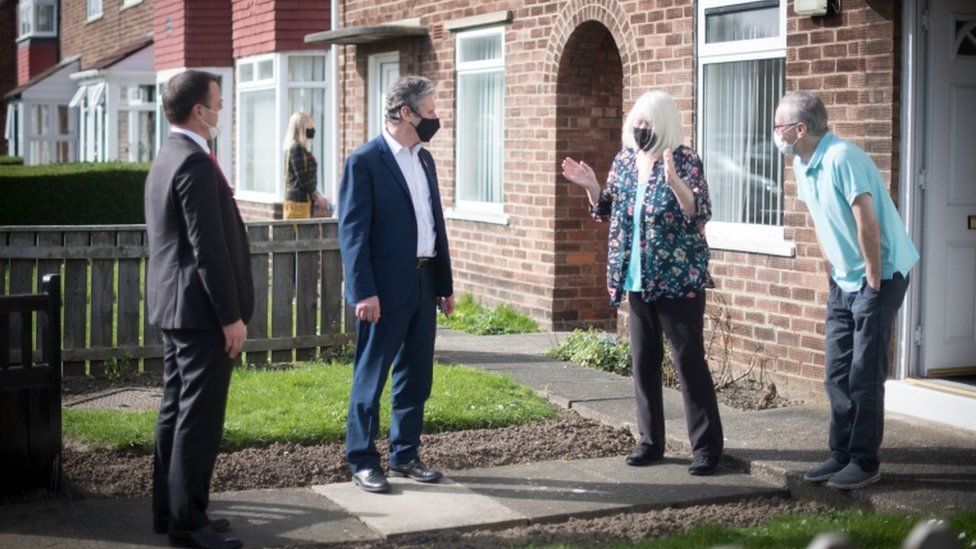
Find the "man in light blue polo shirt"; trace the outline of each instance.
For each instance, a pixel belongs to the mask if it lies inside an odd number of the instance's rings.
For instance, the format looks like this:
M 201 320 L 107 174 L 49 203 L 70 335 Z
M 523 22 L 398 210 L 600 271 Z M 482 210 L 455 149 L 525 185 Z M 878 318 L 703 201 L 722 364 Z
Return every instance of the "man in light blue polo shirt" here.
M 880 480 L 878 452 L 883 436 L 884 388 L 888 364 L 887 349 L 896 316 L 906 292 L 909 270 L 920 259 L 875 164 L 860 148 L 827 132 L 827 112 L 820 98 L 810 92 L 794 92 L 781 99 L 775 115 L 774 140 L 782 153 L 793 156 L 793 167 L 797 185 L 797 198 L 806 204 L 814 223 L 822 253 L 831 264 L 830 290 L 825 325 L 825 385 L 831 408 L 829 443 L 831 458 L 804 474 L 807 482 L 827 481 L 829 488 L 856 489 Z

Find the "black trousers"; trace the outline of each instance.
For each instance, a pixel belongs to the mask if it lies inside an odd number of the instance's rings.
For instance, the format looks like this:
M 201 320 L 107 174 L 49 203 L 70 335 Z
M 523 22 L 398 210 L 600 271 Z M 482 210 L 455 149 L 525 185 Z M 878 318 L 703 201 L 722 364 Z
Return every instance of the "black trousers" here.
M 825 386 L 831 409 L 829 444 L 833 457 L 842 463 L 853 461 L 866 471 L 876 471 L 879 466 L 878 452 L 883 438 L 884 414 L 884 385 L 887 375 L 887 351 L 896 318 L 908 287 L 908 279 L 897 273 L 892 278 L 881 282 L 880 290 L 876 291 L 865 284 L 856 292 L 845 292 L 831 279 L 825 326 Z
M 195 530 L 210 524 L 206 513 L 209 503 L 210 482 L 221 440 L 232 365 L 224 349 L 225 339 L 221 330 L 164 330 L 164 391 L 157 420 L 153 483 L 153 512 L 156 516 L 169 518 L 172 529 Z
M 665 446 L 665 424 L 662 389 L 663 337 L 667 338 L 683 396 L 687 425 L 694 456 L 720 458 L 723 451 L 723 434 L 713 381 L 705 357 L 703 332 L 705 296 L 703 289 L 694 299 L 660 299 L 649 302 L 642 301 L 640 293 L 629 292 L 631 348 L 640 440 L 650 451 L 663 454 Z

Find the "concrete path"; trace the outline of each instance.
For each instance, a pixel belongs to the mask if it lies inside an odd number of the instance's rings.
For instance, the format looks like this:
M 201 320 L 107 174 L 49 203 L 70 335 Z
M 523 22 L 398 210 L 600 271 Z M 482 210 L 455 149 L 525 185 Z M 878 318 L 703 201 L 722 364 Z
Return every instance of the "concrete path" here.
M 859 505 L 883 511 L 951 513 L 962 509 L 976 509 L 976 434 L 890 414 L 886 417 L 885 437 L 881 452 L 883 477 L 879 484 L 849 494 L 802 483 L 803 472 L 827 458 L 828 413 L 825 398 L 823 403 L 762 411 L 740 411 L 721 405 L 726 451 L 726 464 L 789 489 L 795 496 L 815 498 L 832 505 Z M 636 432 L 636 407 L 630 378 L 546 359 L 543 353 L 567 335 L 555 333 L 478 337 L 442 330 L 438 335 L 437 358 L 443 362 L 457 362 L 507 375 L 530 387 L 556 404 L 573 409 L 582 415 Z M 670 446 L 690 454 L 681 395 L 677 390 L 664 389 L 667 440 Z

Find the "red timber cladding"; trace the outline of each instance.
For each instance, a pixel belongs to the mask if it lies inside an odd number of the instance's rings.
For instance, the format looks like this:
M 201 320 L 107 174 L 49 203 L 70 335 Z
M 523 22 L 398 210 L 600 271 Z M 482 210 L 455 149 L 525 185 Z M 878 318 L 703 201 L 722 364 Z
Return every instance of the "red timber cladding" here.
M 226 0 L 154 0 L 153 20 L 155 67 L 157 71 L 176 68 L 209 67 L 229 67 L 233 65 L 231 16 L 231 4 Z
M 58 60 L 58 42 L 52 41 L 28 40 L 17 45 L 17 85 L 25 84 L 33 77 L 56 64 Z
M 144 38 L 152 31 L 153 0 L 146 0 L 140 4 L 122 9 L 123 0 L 103 0 L 103 16 L 87 22 L 87 0 L 61 0 L 60 27 L 61 59 L 81 54 L 80 67 L 83 71 L 96 62 L 112 54 L 121 48 Z
M 6 115 L 6 102 L 2 100 L 2 96 L 17 86 L 18 64 L 18 50 L 14 45 L 17 37 L 16 20 L 17 6 L 15 2 L 0 3 L 0 41 L 4 46 L 0 51 L 0 128 L 5 127 Z M 0 155 L 6 155 L 8 150 L 6 141 L 0 132 Z
M 233 38 L 233 54 L 235 58 L 278 51 L 290 51 L 308 49 L 322 49 L 319 45 L 308 45 L 304 43 L 304 35 L 329 29 L 330 21 L 330 6 L 328 1 L 304 0 L 232 0 Z
M 588 156 L 599 177 L 604 177 L 619 141 L 620 121 L 638 96 L 649 89 L 671 93 L 681 110 L 688 145 L 695 145 L 695 4 L 690 0 L 600 0 L 485 2 L 382 0 L 352 0 L 342 4 L 341 27 L 379 24 L 420 15 L 431 30 L 429 39 L 408 39 L 342 49 L 340 60 L 340 159 L 367 140 L 365 83 L 368 54 L 399 50 L 402 74 L 417 72 L 438 82 L 437 102 L 443 128 L 430 146 L 437 163 L 445 209 L 454 205 L 454 172 L 455 38 L 442 25 L 449 20 L 509 9 L 515 14 L 505 33 L 506 58 L 504 200 L 509 226 L 448 220 L 457 292 L 469 292 L 488 304 L 508 303 L 531 315 L 547 328 L 589 323 L 603 325 L 608 311 L 603 268 L 606 227 L 586 220 L 587 200 L 559 175 L 559 162 L 566 153 Z M 823 313 L 827 292 L 827 275 L 805 207 L 797 202 L 794 178 L 790 172 L 785 183 L 784 221 L 787 240 L 797 243 L 796 258 L 713 250 L 711 268 L 717 287 L 709 292 L 706 341 L 711 340 L 712 368 L 728 363 L 735 370 L 764 368 L 777 382 L 781 392 L 798 396 L 823 391 Z M 868 0 L 847 0 L 840 15 L 815 18 L 792 16 L 792 1 L 788 8 L 787 88 L 818 92 L 827 104 L 833 131 L 865 148 L 897 188 L 900 9 Z M 606 83 L 582 92 L 574 86 L 594 80 Z M 598 136 L 603 131 L 607 148 L 579 136 Z M 621 70 L 619 92 L 613 90 L 617 62 Z M 613 45 L 598 40 L 609 35 Z

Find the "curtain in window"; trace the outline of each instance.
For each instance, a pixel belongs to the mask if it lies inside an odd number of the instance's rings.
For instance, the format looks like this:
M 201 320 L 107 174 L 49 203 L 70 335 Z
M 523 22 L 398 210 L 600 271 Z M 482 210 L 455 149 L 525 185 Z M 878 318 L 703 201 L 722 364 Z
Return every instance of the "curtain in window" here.
M 703 113 L 703 156 L 713 204 L 713 220 L 718 221 L 779 226 L 782 222 L 781 182 L 783 178 L 783 158 L 772 142 L 773 115 L 777 102 L 783 96 L 784 59 L 764 59 L 747 61 L 708 64 L 704 66 Z
M 500 72 L 460 75 L 458 104 L 459 128 L 457 159 L 458 200 L 500 203 L 502 199 L 502 142 L 503 88 L 504 74 Z

